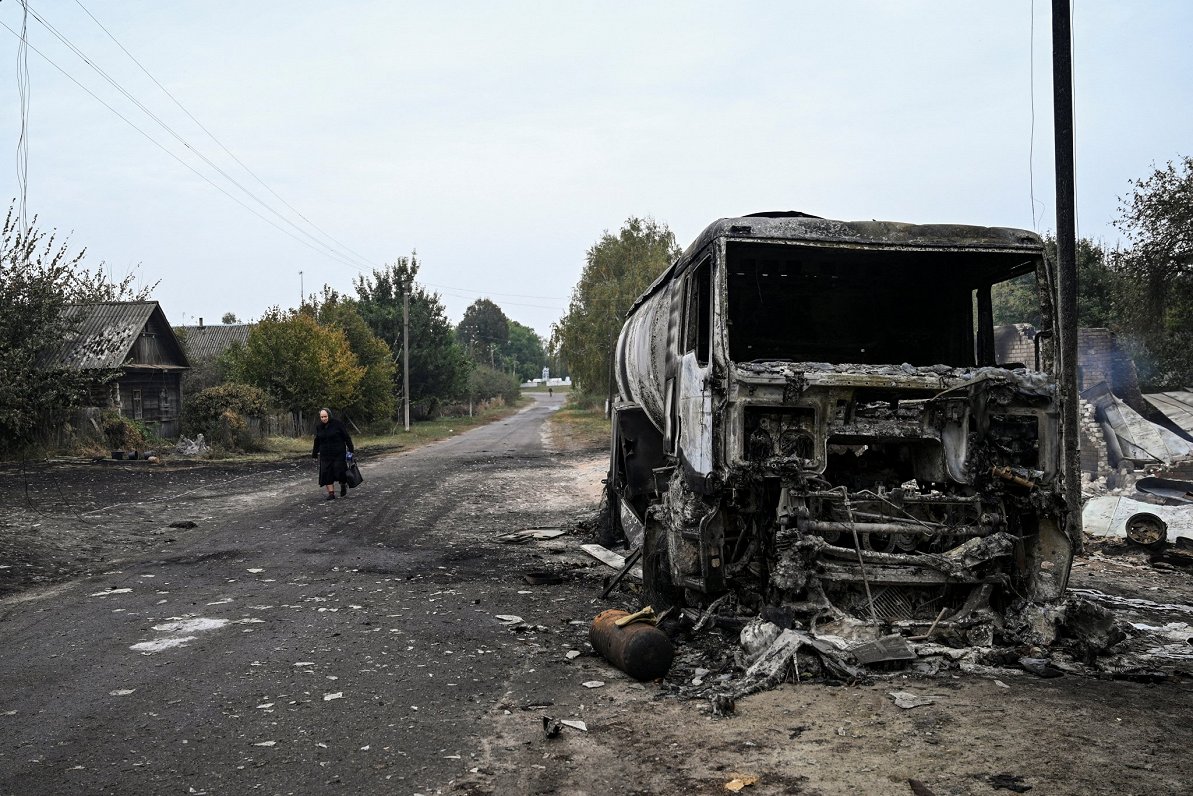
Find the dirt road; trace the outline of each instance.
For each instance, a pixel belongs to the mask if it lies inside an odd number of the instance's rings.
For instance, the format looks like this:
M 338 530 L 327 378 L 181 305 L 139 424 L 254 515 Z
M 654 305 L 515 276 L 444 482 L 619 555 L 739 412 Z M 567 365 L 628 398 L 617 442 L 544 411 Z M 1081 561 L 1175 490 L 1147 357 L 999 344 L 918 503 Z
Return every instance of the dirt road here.
M 735 716 L 713 719 L 704 702 L 675 698 L 674 689 L 697 675 L 713 679 L 731 666 L 733 642 L 712 631 L 685 642 L 668 682 L 638 685 L 604 663 L 586 645 L 588 621 L 605 606 L 639 607 L 633 592 L 597 600 L 606 568 L 577 552 L 578 534 L 521 546 L 497 544 L 497 535 L 530 527 L 570 527 L 595 508 L 603 467 L 600 451 L 557 452 L 544 436 L 543 420 L 558 400 L 545 397 L 519 415 L 428 448 L 363 462 L 366 484 L 344 500 L 322 501 L 308 461 L 235 470 L 207 467 L 164 471 L 105 465 L 5 471 L 0 524 L 0 694 L 0 793 L 726 793 L 725 785 L 738 778 L 747 794 L 911 793 L 911 778 L 938 794 L 989 794 L 1030 787 L 1039 794 L 1148 794 L 1190 791 L 1193 691 L 1181 677 L 1156 685 L 1072 677 L 1044 680 L 1014 670 L 930 677 L 896 672 L 859 687 L 791 685 L 739 701 Z M 1188 606 L 1193 598 L 1186 575 L 1098 557 L 1080 564 L 1074 585 Z M 542 716 L 583 721 L 588 731 L 566 727 L 556 739 L 543 737 Z M 928 696 L 933 703 L 905 711 L 887 695 L 897 690 Z M 531 586 L 521 576 L 532 569 L 555 572 L 563 583 Z

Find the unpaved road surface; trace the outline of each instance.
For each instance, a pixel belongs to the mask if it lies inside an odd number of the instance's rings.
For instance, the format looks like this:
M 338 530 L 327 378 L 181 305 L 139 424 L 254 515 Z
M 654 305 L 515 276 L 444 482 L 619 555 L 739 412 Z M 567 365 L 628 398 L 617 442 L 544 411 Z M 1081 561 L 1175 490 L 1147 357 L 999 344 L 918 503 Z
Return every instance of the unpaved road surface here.
M 608 569 L 576 551 L 581 534 L 518 546 L 497 543 L 495 536 L 524 528 L 571 527 L 595 509 L 604 467 L 601 451 L 556 451 L 542 422 L 559 400 L 542 396 L 519 415 L 427 448 L 362 462 L 366 483 L 344 500 L 322 501 L 309 461 L 242 467 L 45 466 L 0 473 L 0 478 L 0 788 L 2 794 L 93 793 L 382 793 L 543 794 L 720 793 L 740 775 L 745 794 L 908 794 L 914 778 L 937 794 L 995 794 L 1028 787 L 1036 794 L 1188 794 L 1193 782 L 1193 688 L 1180 676 L 1155 685 L 1068 676 L 1044 681 L 1011 669 L 987 674 L 887 675 L 861 686 L 790 685 L 742 700 L 731 718 L 713 718 L 703 702 L 673 696 L 701 665 L 714 677 L 727 667 L 733 642 L 712 632 L 684 642 L 668 682 L 636 684 L 594 656 L 586 643 L 588 621 L 604 607 L 640 608 L 632 590 L 597 600 Z M 1180 608 L 1193 602 L 1188 575 L 1098 556 L 1077 566 L 1074 585 L 1176 605 L 1171 613 L 1148 621 L 1190 622 Z M 543 737 L 542 716 L 584 721 L 587 732 L 568 727 L 554 740 Z M 897 708 L 887 694 L 908 690 L 935 700 L 911 711 Z M 529 586 L 521 576 L 532 569 L 556 573 L 563 583 Z

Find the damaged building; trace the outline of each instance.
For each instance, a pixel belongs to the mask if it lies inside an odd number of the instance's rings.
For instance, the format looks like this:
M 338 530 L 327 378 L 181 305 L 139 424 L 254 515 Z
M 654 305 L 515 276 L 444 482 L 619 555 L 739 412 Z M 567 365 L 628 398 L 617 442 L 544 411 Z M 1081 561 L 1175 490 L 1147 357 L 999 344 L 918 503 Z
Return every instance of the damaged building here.
M 635 301 L 616 345 L 613 432 L 608 489 L 614 515 L 631 544 L 642 546 L 645 587 L 656 602 L 701 606 L 729 594 L 748 611 L 778 608 L 809 626 L 846 617 L 914 630 L 936 623 L 959 625 L 1005 611 L 1015 600 L 1046 604 L 1062 597 L 1079 534 L 1079 517 L 1064 499 L 1053 283 L 1041 240 L 1032 232 L 1001 228 L 827 220 L 799 213 L 767 213 L 716 221 Z M 1043 325 L 1026 356 L 1006 362 L 997 355 L 990 287 L 1025 274 L 1034 274 Z

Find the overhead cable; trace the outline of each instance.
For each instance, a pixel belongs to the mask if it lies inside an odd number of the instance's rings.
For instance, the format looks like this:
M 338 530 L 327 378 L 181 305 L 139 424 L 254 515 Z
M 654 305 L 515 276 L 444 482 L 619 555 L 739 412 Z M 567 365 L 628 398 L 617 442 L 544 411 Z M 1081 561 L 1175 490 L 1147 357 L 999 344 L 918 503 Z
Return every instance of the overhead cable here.
M 368 258 L 361 255 L 328 233 L 308 218 L 265 182 L 239 158 L 206 126 L 187 109 L 177 97 L 151 74 L 148 70 L 79 0 L 74 1 L 95 23 L 163 93 L 171 99 L 178 108 L 219 146 L 225 153 L 277 199 L 296 215 L 318 232 L 346 251 L 354 255 L 362 261 L 369 262 Z
M 259 212 L 181 158 L 134 123 L 72 76 L 64 69 L 34 46 L 29 44 L 29 48 L 81 89 L 135 130 L 153 144 L 211 186 L 231 199 L 251 213 L 301 244 L 321 255 L 331 257 L 342 264 L 357 269 L 357 264 L 350 261 L 339 259 L 339 255 L 323 251 L 294 234 Z M 1 20 L 0 25 L 19 39 L 19 34 Z
M 212 169 L 264 209 L 308 239 L 315 245 L 324 248 L 327 254 L 344 263 L 358 268 L 374 266 L 369 261 L 340 252 L 298 225 L 246 187 L 212 160 L 142 103 L 50 23 L 31 8 L 29 13 L 65 46 L 167 133 Z

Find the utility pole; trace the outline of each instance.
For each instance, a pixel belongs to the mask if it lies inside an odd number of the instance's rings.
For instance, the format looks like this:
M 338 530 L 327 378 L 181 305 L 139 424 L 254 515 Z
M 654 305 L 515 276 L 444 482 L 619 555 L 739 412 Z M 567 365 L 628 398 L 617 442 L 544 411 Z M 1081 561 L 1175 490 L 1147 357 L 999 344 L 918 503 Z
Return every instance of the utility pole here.
M 1076 554 L 1082 550 L 1078 436 L 1078 341 L 1077 298 L 1078 282 L 1076 259 L 1074 153 L 1070 0 L 1052 0 L 1052 25 L 1057 252 L 1059 344 L 1062 440 L 1064 461 L 1065 495 L 1069 510 L 1069 526 L 1066 530 Z
M 409 375 L 409 325 L 408 321 L 409 289 L 403 292 L 403 381 L 404 405 L 404 427 L 406 432 L 410 432 L 410 398 Z
M 300 301 L 299 306 L 300 310 L 303 305 L 305 298 L 305 292 L 303 276 L 303 271 L 301 270 L 299 271 L 300 279 Z

